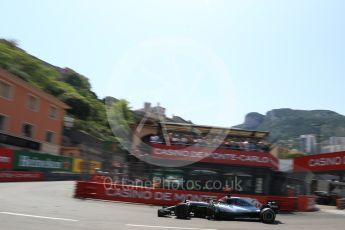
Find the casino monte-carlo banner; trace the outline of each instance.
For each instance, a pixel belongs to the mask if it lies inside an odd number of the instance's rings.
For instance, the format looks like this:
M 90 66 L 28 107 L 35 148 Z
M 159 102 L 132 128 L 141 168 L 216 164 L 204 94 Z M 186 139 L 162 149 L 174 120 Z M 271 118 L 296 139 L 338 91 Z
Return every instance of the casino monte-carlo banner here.
M 15 155 L 13 165 L 13 169 L 17 170 L 21 170 L 44 171 L 71 171 L 72 169 L 72 158 L 68 157 L 52 155 L 48 154 L 31 152 L 32 151 L 21 150 L 17 150 L 19 151 L 15 151 Z

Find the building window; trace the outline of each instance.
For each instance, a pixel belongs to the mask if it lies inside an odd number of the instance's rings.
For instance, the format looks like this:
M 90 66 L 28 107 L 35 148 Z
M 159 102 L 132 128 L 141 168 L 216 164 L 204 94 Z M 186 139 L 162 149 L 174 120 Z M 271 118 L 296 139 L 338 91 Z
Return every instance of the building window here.
M 38 111 L 39 103 L 39 101 L 37 97 L 30 95 L 29 94 L 28 99 L 27 105 L 30 110 L 34 111 Z
M 11 85 L 3 81 L 0 81 L 0 97 L 7 99 L 11 99 Z
M 33 125 L 29 124 L 25 123 L 27 124 L 23 124 L 22 128 L 22 132 L 25 137 L 33 138 L 31 137 L 33 137 L 33 133 L 34 129 Z
M 0 131 L 6 131 L 7 127 L 7 125 L 8 117 L 4 115 L 0 114 Z
M 46 142 L 50 143 L 54 143 L 54 133 L 50 131 L 47 131 L 46 134 Z
M 58 117 L 58 109 L 56 107 L 52 106 L 50 106 L 49 111 L 49 117 L 53 119 L 57 119 Z

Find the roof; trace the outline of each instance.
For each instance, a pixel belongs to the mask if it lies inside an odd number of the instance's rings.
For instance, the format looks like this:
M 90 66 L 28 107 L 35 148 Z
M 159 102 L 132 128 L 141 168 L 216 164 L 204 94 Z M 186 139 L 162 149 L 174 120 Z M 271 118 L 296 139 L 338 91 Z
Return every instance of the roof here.
M 167 131 L 168 132 L 189 132 L 207 134 L 212 134 L 216 135 L 218 134 L 236 137 L 247 138 L 253 138 L 262 139 L 268 136 L 270 132 L 251 130 L 246 130 L 234 128 L 227 128 L 214 126 L 210 126 L 198 125 L 182 123 L 164 122 L 160 122 L 160 125 L 164 127 Z

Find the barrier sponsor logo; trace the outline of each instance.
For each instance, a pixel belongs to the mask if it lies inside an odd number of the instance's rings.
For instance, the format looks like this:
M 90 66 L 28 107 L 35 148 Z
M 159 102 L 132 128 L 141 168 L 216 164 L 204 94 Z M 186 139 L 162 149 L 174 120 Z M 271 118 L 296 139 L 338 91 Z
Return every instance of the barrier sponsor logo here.
M 52 170 L 67 171 L 71 171 L 72 161 L 72 159 L 68 157 L 59 156 L 41 153 L 36 153 L 28 151 L 16 151 L 15 154 L 14 169 L 23 170 L 40 170 L 45 171 Z
M 308 156 L 299 157 L 294 159 L 294 170 L 297 171 L 322 171 L 341 170 L 345 170 L 345 152 L 339 152 L 335 153 L 329 153 L 319 154 Z
M 146 189 L 144 190 L 142 189 L 138 190 L 124 186 L 124 187 L 120 186 L 122 187 L 118 187 L 105 189 L 106 196 L 117 198 L 128 198 L 134 201 L 140 202 L 138 201 L 143 200 L 149 201 L 155 203 L 155 201 L 165 201 L 171 203 L 177 203 L 186 200 L 200 201 L 204 201 L 208 199 L 216 199 L 220 197 L 213 195 L 205 195 L 195 194 L 189 193 L 185 191 L 172 190 L 171 192 L 166 192 L 155 190 Z
M 58 162 L 50 160 L 50 159 L 45 160 L 33 159 L 28 156 L 19 156 L 19 162 L 18 166 L 23 167 L 43 168 L 58 169 L 59 169 L 63 167 L 63 166 L 62 162 Z

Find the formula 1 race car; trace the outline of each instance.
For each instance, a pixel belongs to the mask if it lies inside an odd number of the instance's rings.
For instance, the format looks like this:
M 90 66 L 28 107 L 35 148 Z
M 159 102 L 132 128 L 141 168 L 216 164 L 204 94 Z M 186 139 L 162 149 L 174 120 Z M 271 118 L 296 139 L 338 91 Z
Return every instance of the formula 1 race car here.
M 175 215 L 177 218 L 184 219 L 188 218 L 192 216 L 195 217 L 211 219 L 219 220 L 222 219 L 226 219 L 230 220 L 238 218 L 255 218 L 260 220 L 265 223 L 274 223 L 276 215 L 278 212 L 279 206 L 274 202 L 269 202 L 259 208 L 254 205 L 250 198 L 231 197 L 217 201 L 206 202 L 186 201 L 173 206 L 168 207 L 164 207 L 158 210 L 158 216 L 161 217 L 172 215 Z

